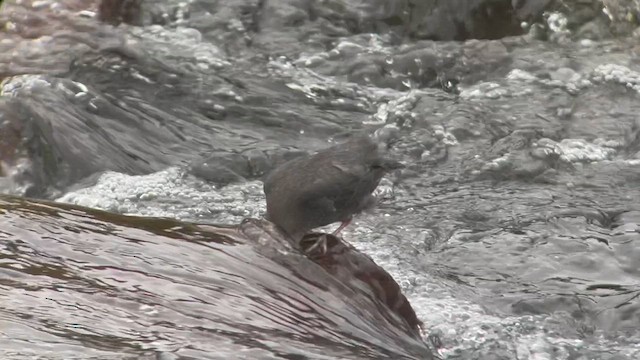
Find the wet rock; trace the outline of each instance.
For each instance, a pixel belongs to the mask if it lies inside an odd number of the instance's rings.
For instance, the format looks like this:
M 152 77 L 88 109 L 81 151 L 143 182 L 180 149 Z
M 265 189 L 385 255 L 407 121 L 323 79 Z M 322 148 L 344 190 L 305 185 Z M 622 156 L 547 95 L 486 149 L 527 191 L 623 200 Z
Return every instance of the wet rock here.
M 600 1 L 596 0 L 590 1 L 571 0 L 567 1 L 547 1 L 542 8 L 538 7 L 531 17 L 532 21 L 540 21 L 540 14 L 547 13 L 546 20 L 542 22 L 551 40 L 557 40 L 564 36 L 580 39 L 605 39 L 613 36 L 630 35 L 640 25 L 639 20 L 640 8 L 638 2 L 613 0 Z M 565 29 L 563 34 L 559 33 L 556 19 L 563 19 Z
M 528 149 L 533 142 L 540 137 L 541 134 L 534 130 L 517 130 L 504 137 L 499 139 L 492 145 L 487 154 L 490 157 L 497 158 L 516 151 Z
M 205 180 L 218 184 L 223 185 L 234 182 L 238 182 L 246 179 L 250 174 L 250 169 L 246 158 L 239 154 L 222 152 L 218 152 L 204 159 L 194 162 L 190 167 L 190 172 L 194 175 Z
M 603 5 L 602 13 L 606 15 L 610 21 L 612 32 L 617 35 L 630 34 L 640 26 L 640 2 L 637 1 L 609 0 L 602 1 Z
M 79 115 L 79 108 L 99 108 L 105 113 L 110 112 L 121 121 L 127 117 L 122 110 L 93 94 L 83 85 L 67 79 L 58 79 L 41 76 L 24 76 L 5 83 L 3 90 L 7 100 L 0 105 L 6 121 L 1 126 L 12 130 L 20 142 L 11 145 L 14 149 L 11 154 L 22 156 L 27 155 L 30 160 L 29 181 L 34 185 L 29 195 L 38 197 L 51 196 L 75 181 L 101 171 L 112 170 L 135 174 L 147 173 L 166 167 L 176 157 L 157 151 L 146 151 L 160 148 L 159 144 L 144 149 L 138 145 L 146 141 L 141 137 L 129 137 L 122 133 L 118 143 L 113 142 L 111 136 L 106 128 L 120 128 L 119 121 L 106 121 L 100 115 L 83 113 Z M 80 107 L 71 111 L 61 103 L 69 105 L 70 100 Z M 180 142 L 176 134 L 168 136 Z M 172 141 L 168 141 L 163 145 L 170 145 Z M 128 143 L 133 146 L 124 146 L 123 143 Z
M 299 156 L 305 155 L 308 153 L 300 150 L 283 148 L 275 150 L 265 150 L 251 149 L 238 153 L 221 151 L 215 152 L 204 158 L 194 161 L 189 167 L 189 172 L 195 176 L 219 185 L 224 185 L 249 179 L 254 179 L 262 177 L 281 164 Z
M 266 153 L 266 152 L 255 149 L 251 149 L 241 153 L 243 157 L 247 160 L 249 171 L 249 175 L 253 177 L 259 177 L 263 175 L 272 167 L 271 160 Z
M 598 19 L 589 21 L 579 27 L 575 32 L 576 37 L 582 39 L 599 40 L 604 38 L 608 38 L 611 34 L 606 23 Z
M 261 29 L 252 36 L 252 43 L 265 49 L 274 54 L 290 54 L 300 52 L 300 43 L 306 42 L 306 49 L 314 48 L 321 50 L 323 44 L 329 42 L 337 35 L 368 33 L 392 34 L 398 38 L 408 37 L 415 39 L 448 40 L 487 39 L 498 39 L 506 36 L 522 34 L 519 16 L 510 0 L 487 1 L 489 0 L 432 2 L 406 1 L 402 0 L 386 1 L 373 0 L 356 2 L 346 2 L 331 1 L 320 4 L 308 1 L 291 0 L 253 4 L 254 28 Z M 520 12 L 523 16 L 532 17 L 534 12 L 540 12 L 545 7 L 538 5 L 530 6 L 518 4 Z M 539 3 L 542 1 L 525 1 L 529 3 Z
M 102 21 L 115 25 L 122 23 L 134 25 L 142 25 L 142 6 L 143 0 L 102 0 L 98 7 L 98 18 Z
M 35 288 L 55 280 L 57 288 L 65 288 L 65 296 L 74 296 L 78 308 L 70 309 L 62 302 L 50 301 L 59 295 L 36 291 L 29 295 L 32 317 L 47 324 L 62 313 L 68 321 L 81 322 L 86 329 L 97 333 L 91 335 L 93 340 L 118 335 L 120 325 L 137 331 L 126 336 L 133 340 L 151 338 L 156 330 L 146 324 L 162 322 L 165 335 L 172 337 L 199 334 L 203 329 L 224 327 L 225 331 L 203 333 L 211 349 L 191 349 L 194 358 L 200 358 L 213 349 L 222 356 L 231 357 L 241 351 L 262 358 L 277 356 L 304 357 L 328 356 L 349 359 L 377 359 L 387 357 L 413 359 L 434 359 L 433 355 L 419 333 L 419 322 L 411 306 L 395 281 L 368 257 L 329 234 L 328 253 L 308 258 L 291 244 L 273 224 L 262 220 L 248 219 L 235 226 L 199 225 L 158 218 L 129 217 L 68 205 L 36 202 L 0 195 L 0 219 L 3 224 L 3 255 L 7 261 L 34 264 L 28 267 L 17 267 L 13 270 L 23 275 L 16 282 L 6 284 L 7 289 L 21 288 L 28 283 Z M 110 314 L 89 319 L 81 308 L 97 308 Z M 254 343 L 258 332 L 262 340 L 274 343 L 267 347 Z M 77 338 L 84 335 L 60 333 L 59 340 Z M 137 323 L 132 325 L 128 313 L 137 308 Z M 103 295 L 122 299 L 105 304 Z M 198 320 L 194 323 L 175 320 L 185 316 Z M 21 306 L 14 306 L 12 313 L 20 317 Z M 10 326 L 2 330 L 11 333 L 15 329 Z M 111 344 L 118 349 L 127 345 Z
M 413 38 L 441 40 L 464 40 L 472 38 L 481 39 L 493 39 L 522 33 L 511 2 L 507 1 L 463 1 L 431 2 L 406 2 L 398 1 L 393 4 L 397 6 L 377 7 L 381 11 L 377 17 L 373 14 L 366 14 L 365 23 L 379 21 L 384 21 L 392 27 L 397 25 L 404 34 Z
M 408 300 L 403 294 L 399 286 L 387 272 L 376 264 L 370 257 L 358 252 L 354 247 L 332 235 L 314 233 L 305 235 L 300 245 L 302 251 L 308 253 L 307 249 L 315 244 L 319 236 L 327 236 L 327 251 L 323 253 L 317 251 L 308 255 L 315 262 L 319 264 L 333 275 L 348 283 L 352 281 L 354 277 L 363 282 L 375 296 L 379 300 L 405 321 L 408 326 L 408 331 L 417 338 L 421 338 L 420 330 L 423 325 L 416 315 Z

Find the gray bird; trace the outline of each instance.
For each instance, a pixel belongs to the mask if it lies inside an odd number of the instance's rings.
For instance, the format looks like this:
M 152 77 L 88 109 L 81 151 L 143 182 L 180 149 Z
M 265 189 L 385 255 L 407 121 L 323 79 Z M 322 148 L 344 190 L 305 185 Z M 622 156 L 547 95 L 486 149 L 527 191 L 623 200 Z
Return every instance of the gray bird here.
M 380 144 L 367 135 L 358 135 L 341 144 L 320 151 L 312 155 L 295 158 L 281 165 L 270 173 L 264 183 L 267 206 L 267 219 L 277 225 L 298 243 L 309 230 L 336 222 L 342 223 L 332 235 L 336 235 L 350 223 L 352 216 L 375 205 L 376 201 L 372 194 L 385 173 L 401 167 L 400 163 L 385 157 Z

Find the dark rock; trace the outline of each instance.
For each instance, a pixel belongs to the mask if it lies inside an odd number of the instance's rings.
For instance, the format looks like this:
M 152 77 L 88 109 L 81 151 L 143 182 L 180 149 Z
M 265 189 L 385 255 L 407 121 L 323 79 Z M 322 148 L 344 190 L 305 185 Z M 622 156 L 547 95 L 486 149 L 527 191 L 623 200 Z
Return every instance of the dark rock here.
M 396 282 L 384 269 L 379 266 L 368 256 L 359 252 L 352 246 L 335 236 L 319 233 L 311 233 L 304 236 L 299 246 L 305 254 L 309 248 L 314 245 L 320 236 L 327 236 L 327 249 L 324 253 L 318 252 L 309 254 L 310 259 L 317 263 L 334 276 L 346 282 L 352 282 L 354 278 L 362 281 L 379 301 L 390 309 L 408 325 L 408 330 L 415 338 L 421 338 L 420 331 L 423 324 L 417 317 L 416 313 Z
M 98 17 L 100 21 L 106 22 L 115 25 L 122 23 L 133 25 L 142 25 L 142 6 L 143 0 L 102 0 L 99 5 L 98 10 Z
M 221 185 L 225 185 L 234 182 L 238 182 L 244 180 L 250 175 L 251 171 L 246 158 L 240 154 L 224 152 L 218 152 L 204 159 L 194 162 L 190 167 L 190 171 L 193 175 L 208 181 Z
M 244 26 L 249 32 L 250 42 L 273 55 L 291 55 L 301 52 L 303 43 L 306 52 L 312 48 L 321 51 L 337 37 L 367 33 L 390 34 L 399 40 L 405 38 L 439 40 L 495 39 L 524 33 L 520 23 L 523 17 L 531 18 L 542 13 L 547 1 L 535 0 L 520 2 L 517 9 L 513 7 L 511 0 L 458 0 L 442 2 L 438 1 L 395 0 L 391 1 L 372 0 L 352 2 L 330 1 L 319 3 L 307 0 L 289 0 L 283 1 L 246 2 L 244 7 L 246 12 L 251 13 L 250 22 Z M 239 17 L 240 6 L 228 4 L 215 10 L 225 14 Z

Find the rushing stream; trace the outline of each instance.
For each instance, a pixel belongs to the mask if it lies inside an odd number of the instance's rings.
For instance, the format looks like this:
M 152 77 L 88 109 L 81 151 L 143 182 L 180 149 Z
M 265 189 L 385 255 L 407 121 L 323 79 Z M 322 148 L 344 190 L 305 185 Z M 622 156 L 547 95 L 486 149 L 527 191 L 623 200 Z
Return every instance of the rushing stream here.
M 0 187 L 0 263 L 0 359 L 429 359 L 433 356 L 449 359 L 640 359 L 640 1 L 467 0 L 437 1 L 248 0 L 236 1 L 46 1 L 5 1 L 0 11 Z M 393 277 L 423 323 L 421 340 L 394 311 L 383 306 L 360 281 L 361 277 L 332 264 L 315 262 L 259 231 L 265 210 L 262 176 L 287 159 L 327 147 L 356 132 L 381 128 L 399 134 L 390 151 L 404 162 L 406 168 L 383 179 L 375 194 L 382 200 L 376 210 L 360 215 L 342 234 L 356 260 L 364 253 Z

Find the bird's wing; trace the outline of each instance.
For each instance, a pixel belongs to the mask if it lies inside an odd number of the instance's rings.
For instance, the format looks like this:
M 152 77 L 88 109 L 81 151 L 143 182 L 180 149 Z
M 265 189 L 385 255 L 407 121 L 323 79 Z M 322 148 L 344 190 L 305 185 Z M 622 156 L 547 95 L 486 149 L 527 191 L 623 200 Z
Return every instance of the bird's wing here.
M 361 178 L 366 175 L 366 170 L 364 165 L 360 164 L 355 166 L 352 164 L 348 165 L 334 160 L 331 164 L 334 170 L 327 173 L 331 174 L 335 174 L 335 176 L 339 176 L 346 181 L 353 181 Z
M 263 190 L 266 195 L 270 194 L 276 184 L 280 184 L 287 175 L 289 173 L 298 166 L 298 163 L 303 159 L 299 158 L 295 158 L 279 166 L 274 169 L 268 174 L 266 176 L 263 183 Z
M 359 170 L 355 168 L 351 168 L 338 164 L 333 164 L 333 168 L 327 168 L 323 173 L 317 174 L 316 178 L 306 188 L 304 198 L 307 201 L 319 201 L 324 202 L 325 200 L 333 202 L 333 206 L 335 210 L 336 203 L 342 203 L 345 201 L 350 201 L 356 189 L 361 183 L 363 175 L 358 172 Z

